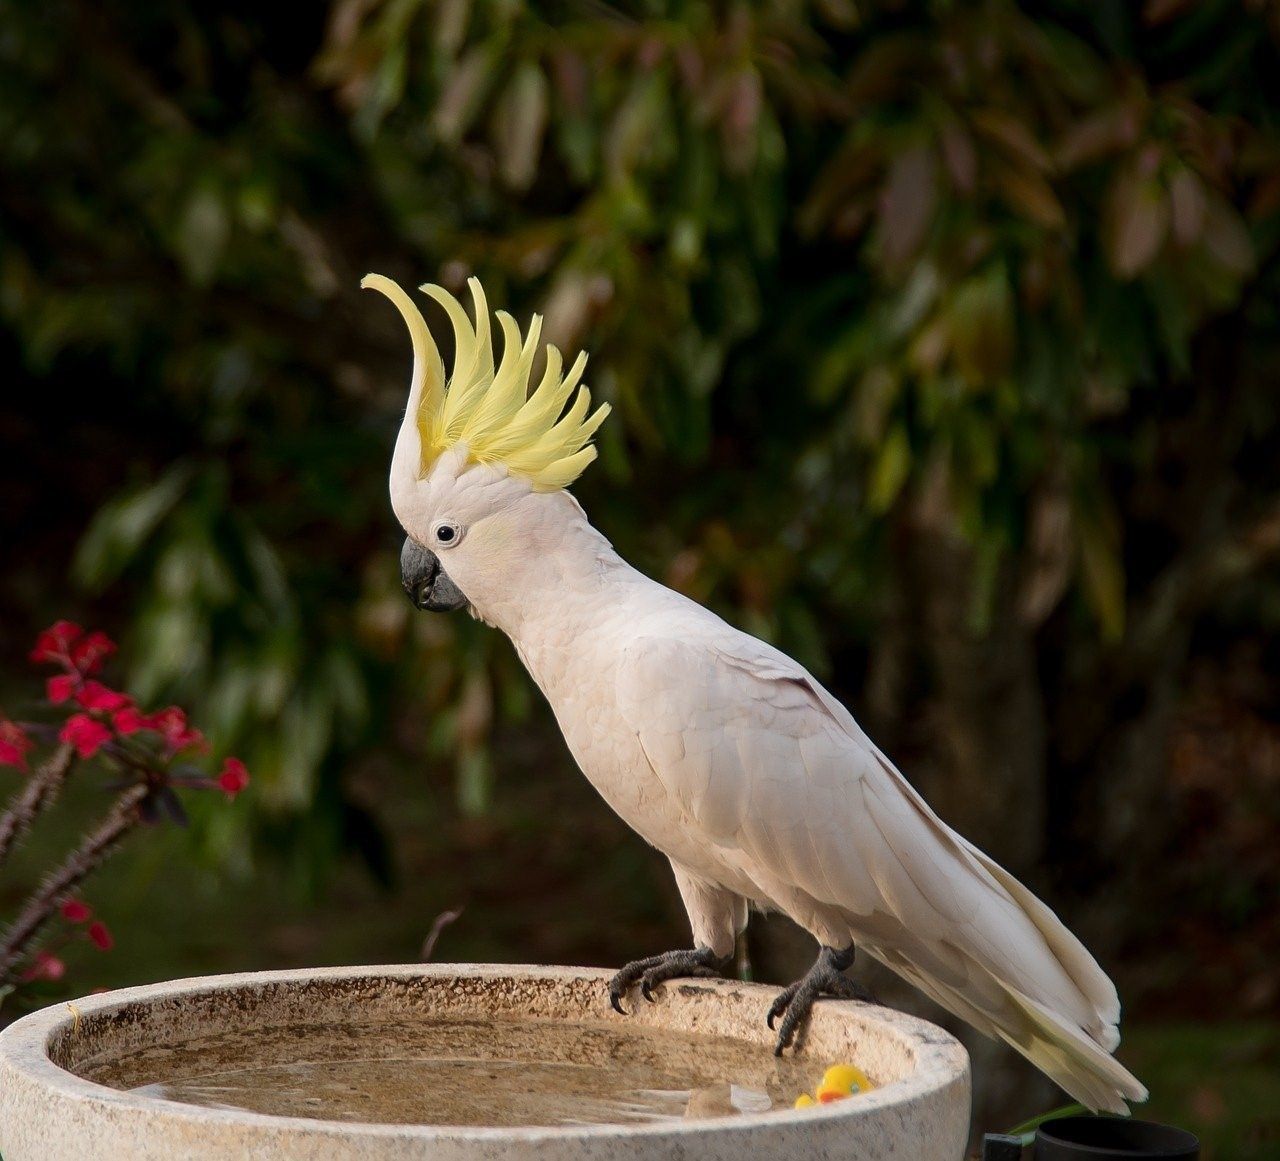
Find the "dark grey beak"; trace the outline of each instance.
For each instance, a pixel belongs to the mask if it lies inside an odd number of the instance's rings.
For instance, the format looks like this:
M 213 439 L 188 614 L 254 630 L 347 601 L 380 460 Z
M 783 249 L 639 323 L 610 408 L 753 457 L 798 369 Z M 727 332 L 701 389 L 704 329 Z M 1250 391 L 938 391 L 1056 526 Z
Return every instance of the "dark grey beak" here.
M 401 551 L 401 571 L 402 583 L 406 593 L 417 609 L 429 611 L 452 611 L 466 607 L 469 601 L 443 570 L 436 555 L 407 537 Z

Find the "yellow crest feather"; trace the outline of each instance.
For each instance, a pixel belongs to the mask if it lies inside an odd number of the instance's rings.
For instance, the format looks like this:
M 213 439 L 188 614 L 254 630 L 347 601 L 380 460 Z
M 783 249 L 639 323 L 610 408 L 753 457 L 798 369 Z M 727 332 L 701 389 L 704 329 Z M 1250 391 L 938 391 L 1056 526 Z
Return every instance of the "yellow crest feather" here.
M 605 402 L 588 416 L 591 398 L 589 388 L 579 385 L 588 357 L 582 352 L 564 376 L 562 354 L 551 343 L 546 346 L 546 369 L 534 392 L 529 393 L 530 376 L 541 333 L 542 318 L 534 314 L 526 336 L 506 311 L 494 313 L 504 337 L 502 359 L 495 369 L 488 305 L 482 286 L 475 277 L 468 280 L 475 304 L 475 326 L 458 300 L 445 288 L 430 283 L 419 288 L 443 307 L 454 330 L 455 349 L 453 369 L 447 384 L 440 354 L 421 312 L 399 285 L 382 275 L 368 274 L 360 286 L 377 290 L 393 302 L 408 326 L 415 355 L 410 397 L 410 414 L 404 424 L 415 423 L 420 443 L 418 476 L 422 478 L 441 454 L 453 445 L 465 442 L 471 461 L 504 465 L 511 472 L 527 478 L 536 491 L 554 491 L 570 485 L 598 454 L 589 441 L 612 408 Z

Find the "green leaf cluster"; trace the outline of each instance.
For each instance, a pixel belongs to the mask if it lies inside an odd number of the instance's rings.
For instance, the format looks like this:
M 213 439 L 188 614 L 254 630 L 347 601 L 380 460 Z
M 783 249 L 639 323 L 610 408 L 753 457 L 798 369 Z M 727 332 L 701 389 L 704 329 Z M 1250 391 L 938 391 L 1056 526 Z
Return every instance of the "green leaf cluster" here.
M 127 610 L 139 693 L 179 698 L 255 771 L 265 841 L 330 858 L 350 835 L 351 773 L 360 763 L 427 751 L 454 765 L 462 808 L 481 812 L 502 766 L 490 751 L 494 726 L 529 714 L 530 690 L 507 648 L 475 626 L 415 619 L 396 586 L 396 533 L 384 496 L 385 467 L 408 376 L 403 334 L 355 289 L 366 269 L 459 288 L 471 272 L 515 312 L 543 311 L 549 341 L 592 351 L 591 387 L 617 410 L 600 435 L 601 461 L 578 489 L 596 521 L 629 558 L 831 675 L 869 647 L 902 582 L 901 536 L 946 533 L 972 546 L 968 630 L 981 637 L 999 618 L 1066 619 L 1068 649 L 1120 645 L 1154 567 L 1131 541 L 1139 525 L 1186 548 L 1177 503 L 1160 490 L 1189 399 L 1225 398 L 1197 419 L 1200 438 L 1225 449 L 1218 470 L 1256 507 L 1275 496 L 1275 472 L 1235 452 L 1274 436 L 1275 256 L 1280 211 L 1280 106 L 1254 73 L 1276 50 L 1276 23 L 1260 6 L 1099 3 L 646 2 L 575 5 L 527 0 L 339 0 L 304 10 L 168 2 L 105 10 L 55 0 L 6 7 L 0 49 L 0 315 L 21 383 L 46 423 L 89 423 L 96 455 L 60 465 L 93 515 L 76 556 L 76 577 Z

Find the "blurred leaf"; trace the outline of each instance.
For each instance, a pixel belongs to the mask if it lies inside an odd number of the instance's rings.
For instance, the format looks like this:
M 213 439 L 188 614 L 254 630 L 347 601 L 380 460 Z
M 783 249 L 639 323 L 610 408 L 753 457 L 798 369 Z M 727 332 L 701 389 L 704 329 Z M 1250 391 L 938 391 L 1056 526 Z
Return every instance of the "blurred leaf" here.
M 198 602 L 212 608 L 228 605 L 236 595 L 236 585 L 225 560 L 202 538 L 195 536 L 171 541 L 159 555 L 156 567 L 156 587 L 162 599 L 175 605 L 192 602 Z
M 188 605 L 173 604 L 157 600 L 143 606 L 136 618 L 136 638 L 146 646 L 134 652 L 129 674 L 129 687 L 143 705 L 154 702 L 165 688 L 170 687 L 191 671 L 199 672 L 207 661 L 210 645 L 207 627 L 192 617 Z
M 955 121 L 949 121 L 940 128 L 939 139 L 943 159 L 952 183 L 957 192 L 968 194 L 975 190 L 977 174 L 977 157 L 973 139 L 963 127 Z
M 1120 102 L 1089 114 L 1070 126 L 1062 136 L 1053 152 L 1059 170 L 1066 172 L 1124 152 L 1134 144 L 1140 130 L 1140 111 L 1133 102 Z
M 282 627 L 292 620 L 293 612 L 291 594 L 283 564 L 277 552 L 262 534 L 252 527 L 241 528 L 245 558 L 251 570 L 251 583 L 254 593 L 265 605 L 277 625 Z
M 981 487 L 988 486 L 998 478 L 1000 463 L 1000 436 L 995 427 L 981 414 L 968 410 L 959 412 L 953 417 L 956 467 L 953 475 L 955 479 L 971 481 Z
M 346 734 L 353 744 L 358 739 L 370 715 L 369 690 L 355 658 L 343 648 L 328 651 L 321 667 L 322 678 L 326 686 L 335 726 Z
M 1125 575 L 1113 519 L 1103 517 L 1097 501 L 1076 506 L 1075 518 L 1086 597 L 1100 625 L 1104 638 L 1113 643 L 1123 636 L 1126 617 Z
M 436 7 L 436 18 L 434 22 L 434 35 L 436 44 L 445 55 L 451 57 L 458 51 L 464 40 L 471 14 L 471 0 L 441 0 Z
M 1037 491 L 1033 501 L 1028 530 L 1029 551 L 1020 585 L 1019 614 L 1028 624 L 1039 626 L 1059 604 L 1070 582 L 1074 555 L 1074 528 L 1070 503 L 1061 479 L 1053 476 Z
M 547 120 L 548 102 L 548 86 L 542 70 L 534 62 L 524 62 L 517 70 L 498 101 L 495 111 L 495 144 L 500 171 L 509 185 L 518 191 L 527 188 L 534 180 Z
M 1002 377 L 1011 369 L 1014 353 L 1014 303 L 1007 273 L 1002 263 L 993 263 L 980 275 L 967 279 L 955 292 L 948 305 L 950 347 L 961 375 L 972 385 L 989 383 Z
M 483 815 L 489 808 L 492 792 L 492 765 L 488 752 L 484 750 L 465 750 L 459 756 L 457 762 L 457 797 L 459 810 L 464 817 L 477 817 Z
M 863 196 L 882 164 L 882 147 L 879 141 L 855 129 L 847 142 L 818 173 L 798 214 L 798 227 L 802 235 L 811 236 L 824 225 L 838 223 L 855 206 L 859 215 L 870 213 L 869 198 Z M 845 226 L 837 232 L 846 236 L 858 232 Z
M 489 47 L 482 44 L 471 49 L 458 61 L 449 74 L 434 111 L 433 126 L 438 137 L 447 144 L 458 144 L 479 113 L 491 82 L 496 63 Z
M 1195 0 L 1146 0 L 1142 8 L 1142 18 L 1146 24 L 1153 26 L 1165 23 L 1176 18 L 1184 13 L 1195 5 Z
M 1175 373 L 1185 375 L 1191 372 L 1191 339 L 1194 327 L 1193 306 L 1178 289 L 1163 282 L 1159 282 L 1149 291 L 1166 354 Z
M 1234 275 L 1242 277 L 1252 272 L 1256 260 L 1252 241 L 1241 217 L 1236 210 L 1222 199 L 1214 197 L 1209 200 L 1205 213 L 1205 220 L 1202 238 L 1206 250 L 1225 270 Z
M 386 115 L 398 105 L 403 97 L 407 80 L 408 64 L 408 47 L 401 41 L 390 45 L 369 77 L 365 78 L 362 88 L 362 99 L 355 121 L 356 133 L 365 140 L 373 140 Z
M 285 705 L 280 724 L 282 737 L 288 745 L 281 753 L 275 776 L 259 788 L 265 800 L 278 809 L 300 809 L 312 800 L 320 765 L 328 748 L 332 734 L 332 702 L 326 690 L 311 681 L 297 685 Z
M 896 33 L 888 32 L 869 41 L 853 62 L 845 81 L 845 93 L 855 106 L 893 99 L 903 76 L 908 75 L 920 59 L 922 46 L 919 38 L 910 32 L 901 31 Z
M 1044 172 L 1050 168 L 1050 161 L 1047 153 L 1025 122 L 1006 111 L 994 108 L 973 109 L 969 118 L 975 130 L 1004 151 L 1017 163 L 1016 169 L 1021 170 L 1028 168 Z
M 920 145 L 903 150 L 892 161 L 880 200 L 879 215 L 882 243 L 881 257 L 885 267 L 898 267 L 916 254 L 932 221 L 937 200 L 936 159 L 934 152 L 928 146 Z
M 663 143 L 664 134 L 669 131 L 663 78 L 656 74 L 635 77 L 627 95 L 620 105 L 605 136 L 604 145 L 607 172 L 615 182 L 627 177 L 645 161 L 652 160 Z
M 898 398 L 901 385 L 900 379 L 885 366 L 877 364 L 867 370 L 860 380 L 855 397 L 854 418 L 855 439 L 864 446 L 873 447 L 879 444 L 885 433 L 885 429 L 893 407 Z
M 1169 203 L 1157 180 L 1140 178 L 1132 169 L 1126 168 L 1117 173 L 1108 191 L 1104 222 L 1106 253 L 1111 267 L 1121 279 L 1131 279 L 1147 268 L 1159 253 L 1169 229 Z
M 882 513 L 888 510 L 900 492 L 909 475 L 912 457 L 909 439 L 904 425 L 900 423 L 891 426 L 875 458 L 868 486 L 868 507 L 873 512 Z
M 1181 166 L 1171 179 L 1169 187 L 1173 232 L 1177 244 L 1185 249 L 1200 239 L 1204 227 L 1207 207 L 1206 192 L 1200 179 L 1189 169 Z
M 1030 221 L 1047 229 L 1058 230 L 1065 226 L 1065 214 L 1061 204 L 1049 183 L 1037 172 L 1027 169 L 1016 169 L 1005 166 L 994 168 L 994 180 L 1006 204 L 1016 213 Z
M 143 543 L 169 514 L 186 490 L 192 476 L 191 466 L 179 463 L 154 483 L 106 503 L 100 508 L 79 544 L 72 567 L 72 575 L 77 582 L 93 591 L 100 591 L 115 580 L 132 561 Z
M 970 601 L 967 620 L 969 632 L 976 638 L 986 637 L 990 633 L 994 618 L 1000 572 L 1005 547 L 1002 538 L 997 535 L 980 538 L 976 548 L 972 573 Z
M 726 167 L 732 173 L 742 173 L 750 169 L 756 160 L 759 129 L 764 98 L 760 76 L 754 69 L 741 69 L 728 81 L 722 112 L 721 131 Z
M 192 194 L 180 216 L 176 241 L 177 255 L 189 279 L 197 286 L 207 286 L 212 282 L 222 262 L 224 253 L 230 237 L 231 225 L 227 207 L 221 195 L 213 187 L 201 186 Z

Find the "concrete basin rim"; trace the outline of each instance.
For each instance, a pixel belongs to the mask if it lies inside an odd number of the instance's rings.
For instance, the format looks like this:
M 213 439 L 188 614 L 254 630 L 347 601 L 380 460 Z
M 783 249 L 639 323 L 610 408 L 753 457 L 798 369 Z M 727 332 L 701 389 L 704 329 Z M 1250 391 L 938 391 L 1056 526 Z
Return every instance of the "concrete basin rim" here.
M 912 1039 L 920 1066 L 912 1076 L 888 1083 L 856 1098 L 803 1109 L 777 1109 L 725 1118 L 695 1118 L 677 1123 L 582 1126 L 459 1126 L 377 1122 L 349 1122 L 206 1107 L 135 1094 L 90 1081 L 56 1064 L 47 1053 L 53 1039 L 87 1017 L 106 1015 L 129 1005 L 176 1001 L 185 996 L 320 981 L 358 981 L 437 979 L 503 979 L 607 983 L 614 973 L 607 969 L 541 965 L 441 963 L 286 969 L 192 977 L 119 989 L 52 1004 L 20 1018 L 0 1033 L 0 1078 L 9 1069 L 52 1091 L 50 1095 L 116 1110 L 129 1110 L 192 1124 L 215 1122 L 280 1132 L 288 1127 L 337 1138 L 394 1137 L 428 1140 L 544 1140 L 675 1136 L 683 1139 L 705 1132 L 724 1133 L 805 1121 L 824 1122 L 856 1117 L 866 1112 L 901 1105 L 967 1080 L 968 1060 L 963 1046 L 942 1029 L 909 1014 L 855 1001 L 822 1000 L 821 1009 L 838 1018 L 841 1012 L 868 1014 Z M 762 1012 L 779 990 L 765 985 L 720 979 L 678 980 L 679 987 L 738 996 L 757 992 Z M 815 1061 L 815 1069 L 834 1062 Z

